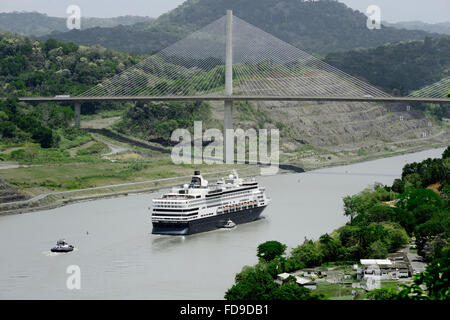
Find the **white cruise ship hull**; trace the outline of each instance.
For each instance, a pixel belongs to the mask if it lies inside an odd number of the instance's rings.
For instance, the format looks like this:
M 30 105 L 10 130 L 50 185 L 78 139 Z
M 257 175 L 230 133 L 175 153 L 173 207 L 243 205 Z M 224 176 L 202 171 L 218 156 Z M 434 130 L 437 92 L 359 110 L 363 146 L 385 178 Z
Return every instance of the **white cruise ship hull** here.
M 234 211 L 226 213 L 184 222 L 166 222 L 168 221 L 160 222 L 153 222 L 153 227 L 152 234 L 171 235 L 189 235 L 197 233 L 209 231 L 221 228 L 225 226 L 230 219 L 237 225 L 254 221 L 259 219 L 262 212 L 267 206 L 257 206 L 259 207 L 248 208 L 238 211 Z

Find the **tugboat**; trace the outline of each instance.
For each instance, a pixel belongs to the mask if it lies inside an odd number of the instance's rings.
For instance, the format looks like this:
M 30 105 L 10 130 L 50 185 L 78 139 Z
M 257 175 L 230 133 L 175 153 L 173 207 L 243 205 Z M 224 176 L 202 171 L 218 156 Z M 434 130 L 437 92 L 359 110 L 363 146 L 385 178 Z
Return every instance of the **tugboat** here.
M 228 229 L 232 229 L 232 228 L 236 227 L 236 224 L 230 219 L 222 228 Z
M 51 252 L 64 253 L 73 251 L 74 247 L 73 246 L 68 244 L 65 240 L 62 239 L 57 241 L 56 247 L 51 248 Z

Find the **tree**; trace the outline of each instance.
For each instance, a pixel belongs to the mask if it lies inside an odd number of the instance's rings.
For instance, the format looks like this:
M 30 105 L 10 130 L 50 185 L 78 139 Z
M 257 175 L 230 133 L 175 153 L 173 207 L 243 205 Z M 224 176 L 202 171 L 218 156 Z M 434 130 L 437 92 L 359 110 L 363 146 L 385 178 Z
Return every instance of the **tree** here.
M 47 52 L 51 50 L 59 47 L 59 42 L 56 40 L 52 38 L 51 38 L 47 40 L 43 45 L 44 48 Z
M 405 190 L 405 182 L 401 179 L 395 179 L 393 184 L 392 187 L 392 191 L 402 194 Z
M 347 196 L 343 198 L 344 206 L 344 214 L 345 216 L 349 216 L 352 223 L 353 218 L 361 212 L 359 212 L 361 201 L 360 197 L 354 196 Z
M 300 263 L 304 263 L 308 267 L 318 266 L 322 264 L 323 258 L 322 252 L 321 252 L 319 247 L 311 240 L 305 239 L 304 243 L 297 247 L 292 250 L 291 255 L 294 258 Z
M 344 247 L 350 247 L 356 245 L 358 245 L 359 241 L 360 227 L 354 226 L 345 226 L 338 229 L 339 238 L 341 242 Z
M 413 215 L 408 211 L 404 209 L 397 207 L 393 209 L 393 215 L 391 221 L 399 223 L 407 232 L 410 236 L 412 233 L 416 225 L 416 221 Z
M 287 246 L 277 241 L 268 241 L 259 245 L 257 249 L 257 256 L 267 262 L 271 261 L 277 257 L 278 257 L 282 256 L 285 252 Z
M 442 207 L 443 203 L 440 197 L 433 191 L 429 189 L 413 189 L 415 190 L 410 190 L 399 196 L 399 199 L 397 203 L 399 207 L 409 211 L 413 211 L 415 209 L 424 204 L 438 208 Z
M 323 235 L 319 238 L 319 240 L 320 246 L 323 257 L 323 262 L 335 261 L 343 259 L 345 256 L 345 251 L 340 241 L 336 239 L 333 238 L 327 234 Z
M 431 261 L 434 255 L 436 249 L 441 248 L 445 246 L 450 235 L 450 216 L 446 210 L 442 210 L 434 213 L 431 219 L 420 225 L 418 225 L 415 231 L 416 241 L 418 252 L 426 261 Z
M 78 45 L 77 45 L 73 42 L 63 42 L 61 44 L 64 54 L 67 54 L 65 55 L 78 51 Z
M 313 295 L 310 289 L 302 287 L 295 283 L 287 283 L 280 286 L 272 291 L 271 300 L 323 300 L 325 296 L 321 295 Z
M 226 300 L 270 300 L 272 296 L 272 291 L 280 286 L 276 283 L 275 283 L 271 275 L 265 270 L 259 267 L 255 267 L 247 270 L 246 275 L 237 282 L 226 292 L 225 297 Z
M 434 213 L 440 210 L 440 208 L 432 204 L 429 204 L 425 202 L 425 203 L 421 204 L 413 209 L 412 213 L 418 225 L 422 224 L 430 220 Z
M 394 214 L 394 209 L 391 207 L 383 203 L 378 203 L 368 209 L 367 214 L 367 222 L 377 222 L 390 221 L 392 218 Z
M 302 262 L 300 262 L 296 259 L 292 257 L 288 257 L 285 262 L 284 267 L 284 272 L 292 272 L 300 269 L 306 267 L 306 265 Z
M 386 201 L 390 200 L 390 193 L 385 188 L 376 186 L 375 188 L 368 188 L 356 195 L 344 197 L 343 201 L 344 203 L 344 215 L 351 217 L 351 222 L 357 215 L 366 213 L 368 209 L 381 201 Z
M 3 138 L 14 138 L 16 135 L 16 126 L 11 122 L 7 121 L 3 121 L 1 122 L 0 123 L 0 136 Z
M 34 130 L 32 138 L 39 142 L 42 148 L 51 148 L 53 144 L 53 134 L 52 130 L 46 127 L 39 126 Z
M 385 245 L 381 240 L 378 240 L 376 241 L 370 245 L 368 258 L 377 259 L 385 259 L 388 253 L 388 251 Z
M 443 159 L 447 159 L 450 158 L 450 146 L 448 146 L 445 150 L 442 156 Z M 450 89 L 448 90 L 449 92 L 449 98 L 450 96 Z
M 400 225 L 396 223 L 389 222 L 383 224 L 383 228 L 387 231 L 387 235 L 384 241 L 386 243 L 388 251 L 392 252 L 396 251 L 409 242 L 409 238 L 407 233 Z

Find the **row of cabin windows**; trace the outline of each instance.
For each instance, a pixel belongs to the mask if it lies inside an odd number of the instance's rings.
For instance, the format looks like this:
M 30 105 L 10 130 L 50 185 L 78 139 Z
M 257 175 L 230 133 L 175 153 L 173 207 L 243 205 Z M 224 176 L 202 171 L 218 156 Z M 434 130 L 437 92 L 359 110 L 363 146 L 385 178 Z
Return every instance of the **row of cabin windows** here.
M 230 195 L 224 196 L 221 198 L 214 200 L 218 203 L 220 203 L 225 198 L 230 198 L 239 197 L 246 194 L 249 194 L 249 191 L 244 191 L 246 192 L 241 192 L 232 194 Z M 199 203 L 197 202 L 202 202 L 204 201 L 203 199 L 199 201 L 191 201 L 190 204 L 192 207 L 195 204 Z M 207 204 L 210 206 L 211 204 L 212 203 Z
M 212 216 L 214 213 L 210 213 L 208 214 L 202 215 L 202 217 Z
M 153 218 L 154 221 L 169 221 L 167 220 L 174 221 L 183 221 L 192 220 L 197 218 L 197 216 L 191 216 L 193 217 L 181 218 L 166 218 L 168 217 L 160 218 Z
M 178 202 L 164 202 L 168 204 L 155 204 L 155 207 L 162 208 L 178 208 L 183 207 L 181 206 L 183 205 Z M 234 193 L 222 197 L 221 199 L 226 198 L 231 198 L 240 196 L 245 195 L 250 193 L 250 191 L 241 191 L 243 192 Z M 202 200 L 198 200 L 190 201 L 191 206 L 192 205 L 197 203 L 203 201 L 203 198 Z M 183 203 L 185 204 L 189 203 L 187 201 Z M 257 197 L 261 197 L 263 196 L 259 196 Z M 178 205 L 173 205 L 176 204 Z

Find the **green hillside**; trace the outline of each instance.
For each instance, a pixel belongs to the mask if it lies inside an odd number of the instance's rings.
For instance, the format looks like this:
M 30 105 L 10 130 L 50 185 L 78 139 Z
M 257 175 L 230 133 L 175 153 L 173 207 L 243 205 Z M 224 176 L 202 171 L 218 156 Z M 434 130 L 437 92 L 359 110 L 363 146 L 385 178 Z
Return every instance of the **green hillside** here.
M 450 22 L 434 23 L 435 24 L 420 22 L 422 21 L 408 21 L 404 22 L 399 22 L 395 23 L 383 22 L 385 25 L 399 29 L 416 30 L 421 30 L 433 33 L 437 33 L 450 35 Z
M 403 41 L 415 39 L 423 39 L 428 33 L 421 31 L 400 30 L 384 26 L 381 30 L 369 30 L 366 25 L 367 17 L 362 13 L 354 10 L 339 2 L 327 0 L 316 1 L 282 0 L 188 0 L 177 8 L 159 17 L 154 23 L 142 24 L 135 26 L 121 26 L 113 28 L 99 28 L 82 31 L 75 30 L 51 36 L 64 41 L 73 41 L 80 44 L 92 45 L 97 44 L 117 50 L 138 53 L 146 53 L 159 51 L 177 40 L 225 15 L 226 9 L 232 9 L 236 16 L 291 44 L 309 52 L 322 54 L 340 50 L 371 47 L 390 42 Z
M 41 13 L 35 12 L 13 12 L 9 13 L 0 13 L 0 31 L 8 31 L 24 35 L 33 36 L 42 36 L 56 32 L 64 32 L 68 31 L 66 24 L 66 18 L 58 17 L 51 17 Z M 120 16 L 122 17 L 106 18 L 81 18 L 81 26 L 82 30 L 97 27 L 114 27 L 120 25 L 131 25 L 144 22 L 149 23 L 154 20 L 153 18 L 134 16 Z
M 343 52 L 331 53 L 326 56 L 325 61 L 330 64 L 348 73 L 364 79 L 370 83 L 379 87 L 390 93 L 398 95 L 408 95 L 412 91 L 441 80 L 441 79 L 450 75 L 450 36 L 442 36 L 434 39 L 428 37 L 423 41 L 415 41 L 390 44 L 383 45 L 375 48 L 355 50 Z
M 10 33 L 0 33 L 0 97 L 41 95 L 46 96 L 51 96 L 63 93 L 72 94 L 83 92 L 103 78 L 112 76 L 137 62 L 138 58 L 122 53 L 99 47 L 91 47 L 79 46 L 71 42 L 59 42 L 53 39 L 44 42 L 34 41 L 27 37 L 17 36 Z
M 30 106 L 20 104 L 12 97 L 37 95 L 52 96 L 63 93 L 70 94 L 76 94 L 84 91 L 96 84 L 102 79 L 111 76 L 136 63 L 137 59 L 129 55 L 98 47 L 81 47 L 73 43 L 62 43 L 52 39 L 42 43 L 8 33 L 1 33 L 0 38 L 0 97 L 9 99 L 0 101 L 0 136 L 2 144 L 13 144 L 28 141 L 39 142 L 43 148 L 57 147 L 64 141 L 70 144 L 69 140 L 79 140 L 84 134 L 73 129 L 69 126 L 75 116 L 69 105 L 47 104 L 42 104 L 34 108 Z M 94 112 L 102 108 L 105 104 L 85 104 L 83 108 L 84 112 Z M 107 109 L 114 108 L 114 105 L 106 105 Z

